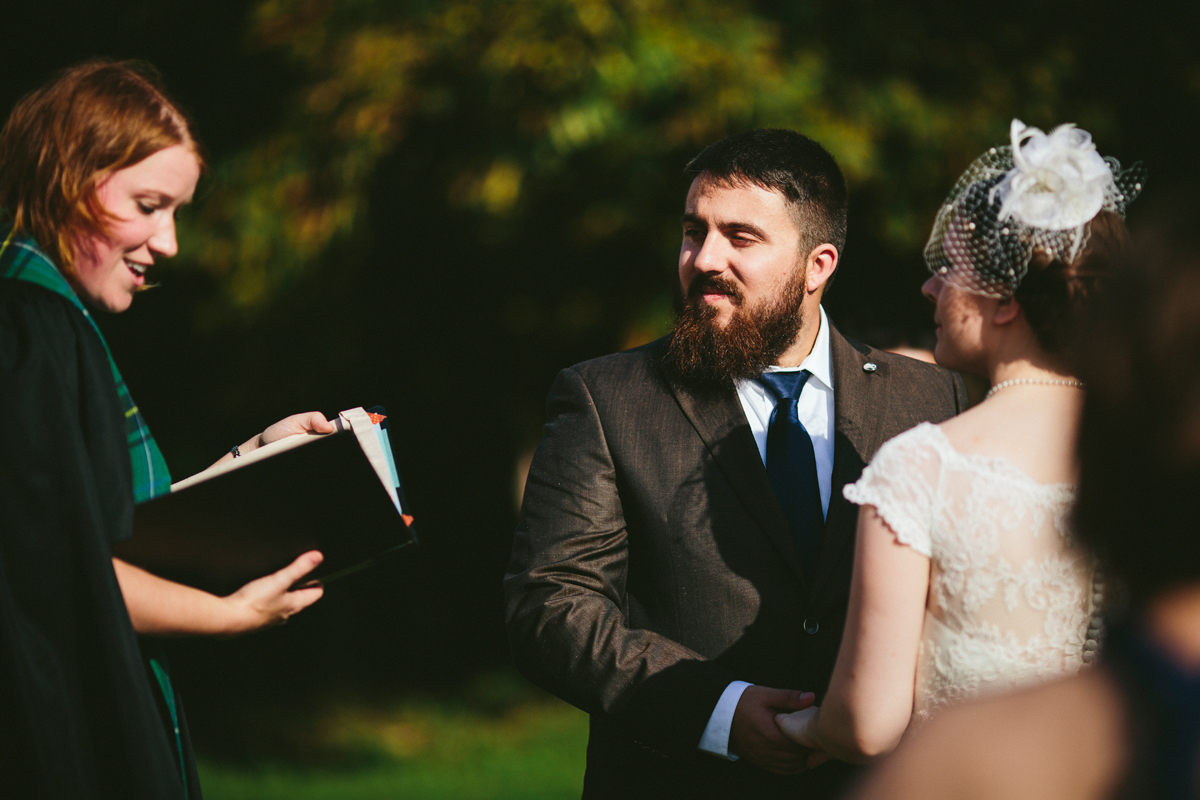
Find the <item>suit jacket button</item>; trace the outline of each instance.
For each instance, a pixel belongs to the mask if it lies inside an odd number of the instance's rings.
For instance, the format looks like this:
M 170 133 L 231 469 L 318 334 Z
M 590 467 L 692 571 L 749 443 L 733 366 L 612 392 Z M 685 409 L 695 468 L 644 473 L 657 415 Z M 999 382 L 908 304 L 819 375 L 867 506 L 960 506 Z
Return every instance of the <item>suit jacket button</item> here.
M 816 619 L 810 618 L 806 618 L 803 623 L 803 627 L 806 633 L 811 635 L 816 634 L 819 630 L 819 623 Z

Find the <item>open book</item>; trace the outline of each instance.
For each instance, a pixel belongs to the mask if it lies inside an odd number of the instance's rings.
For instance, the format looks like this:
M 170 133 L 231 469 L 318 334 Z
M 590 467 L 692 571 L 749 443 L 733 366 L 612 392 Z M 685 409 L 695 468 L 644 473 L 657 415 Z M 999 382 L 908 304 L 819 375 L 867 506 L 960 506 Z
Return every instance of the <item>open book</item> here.
M 342 411 L 333 422 L 339 430 L 331 434 L 302 434 L 284 438 L 173 484 L 170 493 L 136 507 L 133 538 L 116 546 L 113 554 L 162 576 L 219 593 L 231 592 L 247 581 L 279 569 L 308 549 L 321 549 L 326 559 L 310 576 L 325 583 L 370 565 L 417 541 L 412 518 L 406 503 L 383 409 Z

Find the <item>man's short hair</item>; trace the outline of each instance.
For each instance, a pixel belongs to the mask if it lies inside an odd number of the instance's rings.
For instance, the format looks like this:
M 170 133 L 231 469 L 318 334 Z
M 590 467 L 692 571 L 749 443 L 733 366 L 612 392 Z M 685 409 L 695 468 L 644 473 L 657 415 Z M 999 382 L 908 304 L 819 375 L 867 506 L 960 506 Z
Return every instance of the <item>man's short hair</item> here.
M 817 142 L 797 132 L 784 129 L 756 129 L 729 137 L 712 144 L 691 160 L 685 169 L 689 173 L 728 185 L 751 183 L 780 192 L 784 197 L 800 231 L 801 250 L 806 254 L 822 243 L 832 244 L 841 255 L 844 249 L 847 224 L 847 193 L 844 178 L 832 156 Z

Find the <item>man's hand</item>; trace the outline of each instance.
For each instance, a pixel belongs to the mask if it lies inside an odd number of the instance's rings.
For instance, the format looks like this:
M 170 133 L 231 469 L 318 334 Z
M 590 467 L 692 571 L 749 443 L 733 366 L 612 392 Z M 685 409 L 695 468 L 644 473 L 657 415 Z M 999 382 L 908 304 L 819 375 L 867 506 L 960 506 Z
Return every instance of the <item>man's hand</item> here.
M 775 774 L 797 774 L 806 770 L 809 751 L 786 737 L 780 730 L 775 720 L 777 714 L 799 711 L 813 705 L 815 697 L 814 693 L 769 688 L 760 686 L 750 686 L 743 693 L 736 708 L 730 729 L 729 752 Z

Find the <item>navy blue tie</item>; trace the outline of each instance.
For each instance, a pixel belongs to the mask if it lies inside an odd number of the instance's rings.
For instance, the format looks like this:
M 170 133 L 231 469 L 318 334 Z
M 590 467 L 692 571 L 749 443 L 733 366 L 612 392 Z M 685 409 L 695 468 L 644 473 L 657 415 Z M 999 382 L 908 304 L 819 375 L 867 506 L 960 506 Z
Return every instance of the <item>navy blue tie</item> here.
M 769 420 L 766 454 L 766 468 L 770 482 L 779 500 L 791 529 L 802 567 L 811 578 L 823 538 L 824 523 L 813 444 L 810 436 L 797 415 L 797 399 L 811 373 L 803 371 L 764 373 L 757 379 L 778 400 Z

